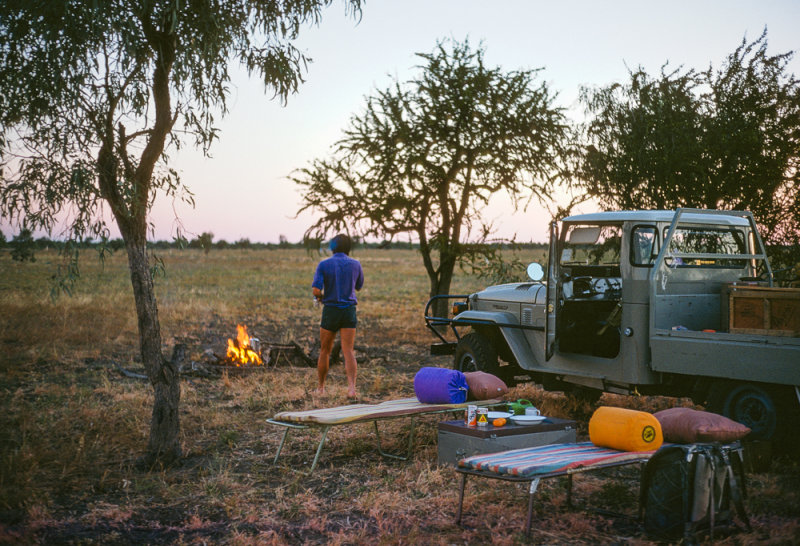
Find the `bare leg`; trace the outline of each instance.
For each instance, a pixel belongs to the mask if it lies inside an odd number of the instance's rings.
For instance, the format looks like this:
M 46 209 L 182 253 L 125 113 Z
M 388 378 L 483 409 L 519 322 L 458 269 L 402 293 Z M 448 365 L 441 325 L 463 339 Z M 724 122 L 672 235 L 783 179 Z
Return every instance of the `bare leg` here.
M 356 386 L 357 366 L 354 350 L 355 328 L 342 328 L 340 331 L 340 337 L 348 385 L 348 397 L 353 398 L 357 396 Z
M 336 333 L 320 327 L 320 352 L 317 363 L 318 379 L 318 383 L 317 394 L 325 394 L 325 382 L 329 368 L 329 358 L 333 346 Z

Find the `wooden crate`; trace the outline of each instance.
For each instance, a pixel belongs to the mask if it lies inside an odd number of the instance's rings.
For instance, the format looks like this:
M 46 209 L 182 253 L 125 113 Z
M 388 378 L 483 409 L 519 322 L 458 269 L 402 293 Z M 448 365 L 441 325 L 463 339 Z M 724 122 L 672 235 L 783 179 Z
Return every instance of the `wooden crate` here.
M 727 324 L 728 332 L 733 333 L 755 334 L 777 336 L 800 337 L 800 288 L 778 288 L 734 284 L 726 285 L 722 295 L 723 324 Z

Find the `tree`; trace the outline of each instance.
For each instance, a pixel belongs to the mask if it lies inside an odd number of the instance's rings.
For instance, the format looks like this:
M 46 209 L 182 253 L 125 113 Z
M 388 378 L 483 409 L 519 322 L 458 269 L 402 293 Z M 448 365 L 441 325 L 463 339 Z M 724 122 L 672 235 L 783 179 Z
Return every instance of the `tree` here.
M 214 234 L 210 232 L 203 232 L 196 238 L 192 240 L 189 244 L 189 248 L 203 249 L 204 254 L 208 254 L 213 245 Z
M 12 248 L 11 256 L 13 260 L 23 262 L 27 261 L 34 262 L 36 261 L 34 249 L 35 243 L 31 231 L 27 228 L 22 228 L 19 234 L 13 237 L 11 244 Z
M 548 197 L 565 153 L 568 127 L 561 109 L 553 106 L 554 97 L 546 83 L 533 84 L 540 69 L 507 71 L 485 65 L 483 46 L 473 50 L 468 41 L 461 43 L 438 42 L 432 54 L 417 54 L 422 60 L 419 76 L 403 84 L 398 81 L 367 99 L 365 111 L 352 117 L 342 139 L 335 144 L 331 159 L 317 160 L 292 178 L 303 187 L 301 212 L 307 209 L 322 213 L 306 234 L 319 236 L 341 229 L 358 231 L 363 235 L 390 239 L 404 232 L 418 237 L 422 259 L 430 281 L 430 296 L 449 292 L 455 265 L 490 247 L 464 242 L 469 237 L 481 244 L 493 230 L 480 213 L 493 194 L 504 190 L 515 208 L 526 199 Z M 436 310 L 441 315 L 444 305 Z
M 250 249 L 252 245 L 251 246 L 251 241 L 247 238 L 240 238 L 240 239 L 233 243 L 233 247 L 239 249 Z
M 672 208 L 680 206 L 751 210 L 759 222 L 766 240 L 774 244 L 798 243 L 800 231 L 800 82 L 785 69 L 793 53 L 768 56 L 766 31 L 755 42 L 744 41 L 727 58 L 720 69 L 662 71 L 660 77 L 652 78 L 641 69 L 631 72 L 628 84 L 613 84 L 597 90 L 582 89 L 582 99 L 591 117 L 585 128 L 586 148 L 580 171 L 584 188 L 606 208 Z
M 70 210 L 68 227 L 74 241 L 88 235 L 107 238 L 109 231 L 100 212 L 107 206 L 125 242 L 137 312 L 142 360 L 155 393 L 146 462 L 170 462 L 181 455 L 178 408 L 180 391 L 176 362 L 163 359 L 158 311 L 147 252 L 148 212 L 158 192 L 192 198 L 175 171 L 168 168 L 168 152 L 189 141 L 206 151 L 218 135 L 214 116 L 226 113 L 231 64 L 237 62 L 283 101 L 299 87 L 307 58 L 292 45 L 303 23 L 318 23 L 322 10 L 333 0 L 152 0 L 140 1 L 120 0 L 40 2 L 10 0 L 0 3 L 0 164 L 0 213 L 25 225 L 50 231 L 60 220 L 59 212 Z M 360 8 L 361 0 L 344 1 L 355 14 Z

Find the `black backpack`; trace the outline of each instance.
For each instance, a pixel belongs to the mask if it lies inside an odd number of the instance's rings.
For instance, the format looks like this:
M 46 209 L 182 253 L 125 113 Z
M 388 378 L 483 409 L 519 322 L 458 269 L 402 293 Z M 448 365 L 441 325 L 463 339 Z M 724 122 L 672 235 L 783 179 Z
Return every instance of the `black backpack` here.
M 644 512 L 643 519 L 645 531 L 648 536 L 658 540 L 695 542 L 700 534 L 708 532 L 713 542 L 715 529 L 730 529 L 735 527 L 733 507 L 748 531 L 750 527 L 744 508 L 743 500 L 746 496 L 741 446 L 738 442 L 730 445 L 709 444 L 667 445 L 659 449 L 647 463 L 642 476 L 640 511 Z

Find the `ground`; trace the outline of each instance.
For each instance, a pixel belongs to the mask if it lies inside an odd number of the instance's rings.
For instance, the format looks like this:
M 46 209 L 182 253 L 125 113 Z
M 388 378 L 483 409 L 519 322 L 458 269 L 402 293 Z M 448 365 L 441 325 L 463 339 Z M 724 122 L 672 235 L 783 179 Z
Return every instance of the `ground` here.
M 314 397 L 315 370 L 289 358 L 252 373 L 203 375 L 187 369 L 182 378 L 181 419 L 184 460 L 171 468 L 138 469 L 135 464 L 146 444 L 153 394 L 148 382 L 130 375 L 144 372 L 137 355 L 137 332 L 124 256 L 112 256 L 102 267 L 88 251 L 82 258 L 82 278 L 73 296 L 50 300 L 47 284 L 59 257 L 53 252 L 40 253 L 35 263 L 19 263 L 0 253 L 0 543 L 57 544 L 363 544 L 649 543 L 635 519 L 566 508 L 566 490 L 559 480 L 544 481 L 534 505 L 534 532 L 530 541 L 523 536 L 527 487 L 486 480 L 468 481 L 463 526 L 454 525 L 459 481 L 453 469 L 437 466 L 436 416 L 424 417 L 418 427 L 411 461 L 386 460 L 376 452 L 373 432 L 368 424 L 331 430 L 315 474 L 308 475 L 319 431 L 293 432 L 277 464 L 272 463 L 283 431 L 268 425 L 265 420 L 279 411 L 345 404 L 345 379 L 341 363 L 332 367 L 328 397 Z M 317 258 L 299 250 L 214 250 L 207 256 L 198 250 L 164 252 L 167 275 L 156 280 L 166 357 L 175 342 L 187 343 L 190 361 L 203 362 L 208 350 L 220 353 L 240 322 L 264 342 L 296 342 L 312 356 L 316 349 L 318 311 L 312 305 L 309 284 Z M 367 282 L 360 296 L 358 337 L 359 389 L 365 402 L 413 395 L 413 376 L 421 366 L 450 366 L 449 358 L 428 356 L 427 345 L 433 340 L 421 321 L 428 286 L 418 257 L 411 250 L 354 251 L 363 264 Z M 800 541 L 800 461 L 784 453 L 770 456 L 764 470 L 748 475 L 748 508 L 754 530 L 716 538 L 722 544 L 792 544 Z M 629 469 L 575 478 L 576 504 L 636 514 L 636 471 Z M 578 420 L 580 439 L 585 439 L 592 406 L 530 384 L 514 388 L 507 399 L 528 398 L 546 414 Z M 653 411 L 690 401 L 664 398 L 605 395 L 599 403 Z M 402 451 L 410 423 L 400 420 L 385 423 L 387 449 Z M 452 291 L 463 293 L 479 289 L 482 281 L 461 273 Z

